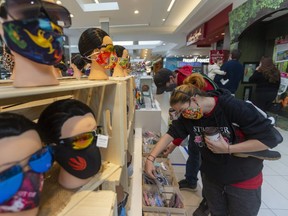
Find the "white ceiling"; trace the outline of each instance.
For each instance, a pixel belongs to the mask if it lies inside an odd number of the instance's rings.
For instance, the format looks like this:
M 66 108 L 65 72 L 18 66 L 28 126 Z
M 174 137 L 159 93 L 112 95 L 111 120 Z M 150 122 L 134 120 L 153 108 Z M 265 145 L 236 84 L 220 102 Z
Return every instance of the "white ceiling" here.
M 200 25 L 210 19 L 236 0 L 176 0 L 170 12 L 166 12 L 171 0 L 99 0 L 100 3 L 118 2 L 119 10 L 107 11 L 100 11 L 84 12 L 80 6 L 84 4 L 90 9 L 98 7 L 94 0 L 61 0 L 62 4 L 75 16 L 72 19 L 72 25 L 69 29 L 65 29 L 65 34 L 69 36 L 69 41 L 71 52 L 78 52 L 78 40 L 82 32 L 88 28 L 93 27 L 101 28 L 101 24 L 99 20 L 109 20 L 109 34 L 114 42 L 121 41 L 145 41 L 152 40 L 161 42 L 155 45 L 131 46 L 124 46 L 129 50 L 130 54 L 139 54 L 139 49 L 150 49 L 154 56 L 158 54 L 165 55 L 169 55 L 169 50 L 174 52 L 179 49 L 190 50 L 197 49 L 195 46 L 185 48 L 186 35 Z M 139 10 L 139 14 L 134 14 L 134 10 Z M 163 23 L 162 19 L 166 19 Z

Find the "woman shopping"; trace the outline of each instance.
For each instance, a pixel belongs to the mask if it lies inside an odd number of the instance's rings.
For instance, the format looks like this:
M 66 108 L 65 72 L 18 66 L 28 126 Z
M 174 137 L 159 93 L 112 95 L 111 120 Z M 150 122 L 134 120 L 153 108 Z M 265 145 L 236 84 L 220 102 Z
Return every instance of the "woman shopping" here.
M 238 153 L 260 151 L 276 147 L 283 139 L 280 134 L 271 124 L 270 120 L 266 119 L 257 111 L 253 105 L 237 99 L 233 97 L 229 91 L 220 89 L 214 91 L 204 92 L 189 83 L 178 87 L 172 92 L 170 100 L 170 105 L 178 113 L 179 118 L 173 122 L 168 131 L 160 140 L 147 158 L 145 165 L 145 171 L 151 178 L 155 178 L 155 173 L 154 160 L 168 145 L 174 138 L 186 138 L 189 134 L 190 137 L 199 148 L 201 153 L 202 159 L 201 169 L 203 186 L 203 194 L 207 200 L 208 206 L 212 216 L 223 216 L 227 215 L 236 216 L 257 216 L 261 203 L 261 187 L 263 179 L 262 173 L 263 165 L 263 160 L 251 157 L 243 158 L 233 156 L 233 153 Z M 219 132 L 217 139 L 210 140 L 204 135 L 206 129 L 216 128 Z M 238 140 L 240 134 L 244 139 Z

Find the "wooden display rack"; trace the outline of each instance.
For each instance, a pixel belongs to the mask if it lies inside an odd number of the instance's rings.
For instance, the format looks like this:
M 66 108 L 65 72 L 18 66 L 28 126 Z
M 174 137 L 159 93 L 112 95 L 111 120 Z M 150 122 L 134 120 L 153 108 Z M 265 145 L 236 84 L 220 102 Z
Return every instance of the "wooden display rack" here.
M 102 171 L 97 174 L 92 180 L 74 193 L 62 208 L 57 210 L 57 213 L 48 215 L 71 215 L 70 212 L 79 212 L 76 207 L 80 209 L 87 207 L 88 211 L 98 212 L 99 206 L 97 203 L 103 202 L 103 197 L 107 197 L 113 202 L 103 207 L 104 208 L 102 216 L 117 215 L 117 208 L 115 209 L 117 202 L 115 198 L 115 186 L 120 183 L 125 185 L 124 187 L 128 192 L 128 178 L 126 164 L 126 150 L 129 148 L 133 149 L 132 142 L 134 123 L 134 94 L 133 96 L 134 81 L 133 77 L 124 77 L 126 78 L 103 81 L 78 80 L 72 79 L 60 81 L 60 85 L 28 88 L 14 88 L 11 84 L 6 82 L 0 83 L 0 112 L 11 112 L 21 114 L 34 121 L 36 121 L 43 110 L 51 103 L 60 99 L 73 98 L 81 101 L 90 106 L 96 115 L 96 121 L 98 126 L 102 126 L 105 134 L 109 136 L 109 143 L 106 149 L 101 148 L 102 164 Z M 99 191 L 100 194 L 106 194 L 98 196 L 94 191 L 98 189 L 101 185 L 103 190 L 108 189 L 113 191 Z M 39 213 L 40 216 L 42 212 L 49 211 L 49 206 L 44 206 Z M 59 201 L 51 196 L 51 203 Z M 91 205 L 87 204 L 85 200 L 91 200 Z M 130 109 L 127 115 L 127 105 Z M 85 203 L 85 207 L 81 205 Z M 90 214 L 82 214 L 86 216 Z M 74 215 L 80 215 L 75 213 Z

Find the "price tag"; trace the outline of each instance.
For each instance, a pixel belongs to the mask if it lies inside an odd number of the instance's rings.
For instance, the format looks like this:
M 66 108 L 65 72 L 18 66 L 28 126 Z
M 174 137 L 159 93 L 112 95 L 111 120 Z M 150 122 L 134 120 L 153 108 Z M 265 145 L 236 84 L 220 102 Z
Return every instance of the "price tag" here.
M 107 148 L 108 144 L 108 136 L 100 134 L 98 134 L 97 137 L 97 141 L 96 146 L 100 147 Z

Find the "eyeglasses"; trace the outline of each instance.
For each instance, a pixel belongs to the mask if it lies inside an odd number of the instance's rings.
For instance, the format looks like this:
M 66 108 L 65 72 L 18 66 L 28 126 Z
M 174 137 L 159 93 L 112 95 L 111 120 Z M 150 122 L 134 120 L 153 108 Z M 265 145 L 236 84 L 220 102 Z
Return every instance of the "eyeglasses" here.
M 21 161 L 13 162 L 6 164 L 1 165 L 0 167 L 3 167 L 8 166 L 12 164 L 16 164 L 15 165 L 1 172 L 0 173 L 0 204 L 1 204 L 12 197 L 13 195 L 17 193 L 17 192 L 21 186 L 24 179 L 24 173 L 23 168 L 27 166 L 33 171 L 37 173 L 43 173 L 49 170 L 53 163 L 52 151 L 50 147 L 44 147 L 33 154 L 22 160 Z M 27 159 L 29 158 L 28 162 L 24 165 L 20 163 Z
M 14 20 L 20 20 L 27 19 L 38 18 L 43 14 L 47 17 L 54 23 L 62 27 L 63 27 L 67 28 L 71 26 L 71 21 L 70 12 L 64 7 L 60 5 L 53 3 L 45 1 L 37 0 L 6 0 L 0 7 L 0 17 L 7 19 L 7 15 L 12 16 L 10 17 Z
M 75 150 L 81 150 L 89 147 L 93 142 L 97 136 L 96 130 L 93 131 L 84 133 L 77 135 L 76 136 L 62 139 L 61 139 L 57 142 L 61 145 L 64 145 L 70 147 L 71 147 Z

